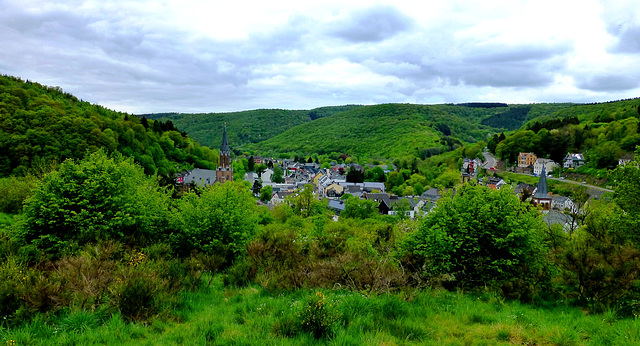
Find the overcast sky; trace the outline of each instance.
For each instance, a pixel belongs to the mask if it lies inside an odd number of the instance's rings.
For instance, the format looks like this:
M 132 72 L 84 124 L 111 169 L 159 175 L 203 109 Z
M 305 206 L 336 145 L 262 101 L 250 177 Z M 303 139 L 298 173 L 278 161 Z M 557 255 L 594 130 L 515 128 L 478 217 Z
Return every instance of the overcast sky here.
M 512 103 L 606 101 L 640 96 L 640 5 L 635 1 L 556 0 L 454 1 L 366 1 L 260 1 L 224 0 L 56 1 L 0 0 L 0 72 L 64 89 L 81 99 L 113 109 L 133 113 L 166 112 L 216 112 L 266 108 L 305 109 L 328 105 L 389 103 L 394 102 L 427 104 L 481 101 L 496 101 Z

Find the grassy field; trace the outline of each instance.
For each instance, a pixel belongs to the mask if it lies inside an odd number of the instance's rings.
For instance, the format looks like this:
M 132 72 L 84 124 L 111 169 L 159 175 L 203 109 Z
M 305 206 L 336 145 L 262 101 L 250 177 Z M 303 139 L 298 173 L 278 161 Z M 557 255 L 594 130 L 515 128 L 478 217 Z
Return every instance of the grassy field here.
M 413 344 L 442 345 L 504 345 L 515 344 L 538 345 L 629 345 L 640 344 L 640 318 L 619 320 L 613 311 L 600 315 L 586 315 L 580 309 L 559 304 L 550 308 L 505 301 L 492 294 L 466 294 L 436 290 L 431 290 L 393 295 L 369 296 L 354 292 L 338 290 L 325 290 L 321 293 L 309 290 L 299 290 L 281 293 L 267 292 L 259 287 L 225 288 L 220 280 L 214 280 L 212 286 L 195 293 L 185 293 L 183 305 L 170 320 L 153 319 L 149 324 L 129 324 L 117 313 L 106 311 L 75 311 L 52 318 L 38 317 L 28 325 L 11 329 L 0 328 L 0 341 L 9 345 L 88 345 L 92 344 L 151 345 L 187 344 L 192 345 L 220 344 L 249 345 L 294 345 L 317 344 L 356 345 L 409 345 Z M 315 338 L 311 332 L 304 330 L 305 321 L 313 323 L 323 323 L 327 331 L 324 338 Z M 312 306 L 321 306 L 326 310 L 314 310 L 312 320 L 305 313 Z

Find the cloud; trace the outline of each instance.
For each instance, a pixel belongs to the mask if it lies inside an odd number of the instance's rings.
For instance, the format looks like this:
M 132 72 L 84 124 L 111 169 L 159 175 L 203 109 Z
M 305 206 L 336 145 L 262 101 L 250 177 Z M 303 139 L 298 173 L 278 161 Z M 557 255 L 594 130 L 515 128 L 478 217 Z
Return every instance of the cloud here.
M 577 85 L 580 88 L 595 91 L 622 91 L 634 89 L 640 87 L 640 81 L 637 76 L 617 74 L 607 74 L 605 75 L 597 75 L 584 78 L 578 80 Z
M 327 31 L 332 35 L 353 43 L 370 42 L 379 42 L 391 38 L 408 29 L 413 25 L 413 20 L 394 7 L 388 6 L 377 6 L 358 11 L 351 12 L 344 18 L 337 21 L 330 25 L 334 27 Z

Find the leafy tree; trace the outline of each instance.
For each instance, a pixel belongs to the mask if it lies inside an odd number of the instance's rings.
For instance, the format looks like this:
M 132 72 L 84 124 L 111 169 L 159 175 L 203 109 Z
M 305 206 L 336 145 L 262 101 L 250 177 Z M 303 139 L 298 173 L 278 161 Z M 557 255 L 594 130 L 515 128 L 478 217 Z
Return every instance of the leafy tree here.
M 271 181 L 275 183 L 282 183 L 283 181 L 283 172 L 279 165 L 275 165 L 273 169 L 273 173 L 271 176 Z
M 49 252 L 55 256 L 60 254 L 63 248 L 74 242 L 80 245 L 101 240 L 127 241 L 143 245 L 160 238 L 165 228 L 168 216 L 168 194 L 159 188 L 155 179 L 147 177 L 141 168 L 119 154 L 109 157 L 101 150 L 78 162 L 67 160 L 61 164 L 59 170 L 46 176 L 36 190 L 34 195 L 26 201 L 24 232 L 25 241 Z
M 263 202 L 267 202 L 272 199 L 273 194 L 273 190 L 272 186 L 268 185 L 261 188 L 260 193 L 260 198 Z
M 264 164 L 261 164 L 257 166 L 255 170 L 258 175 L 258 177 L 261 177 L 261 174 L 265 172 L 267 168 L 268 167 Z
M 227 182 L 223 184 L 217 184 L 204 189 L 199 197 L 196 193 L 186 194 L 181 200 L 174 214 L 174 227 L 177 231 L 172 234 L 170 240 L 174 250 L 183 256 L 188 256 L 194 251 L 210 255 L 218 254 L 224 257 L 227 265 L 231 264 L 244 250 L 246 242 L 255 232 L 257 228 L 257 219 L 255 211 L 255 201 L 249 190 L 240 182 Z
M 304 217 L 309 217 L 309 216 L 322 213 L 323 209 L 322 207 L 323 203 L 315 198 L 313 191 L 313 186 L 310 184 L 306 184 L 304 188 L 297 190 L 297 194 L 287 197 L 287 202 L 291 207 L 295 214 Z
M 533 284 L 539 271 L 544 268 L 544 250 L 541 235 L 545 227 L 537 211 L 519 202 L 518 198 L 508 189 L 494 191 L 485 187 L 466 184 L 453 196 L 447 196 L 440 199 L 435 209 L 426 216 L 419 229 L 410 236 L 403 244 L 403 248 L 414 255 L 423 263 L 424 273 L 429 278 L 447 281 L 455 286 L 470 288 L 490 287 L 502 289 L 505 295 L 512 295 L 514 291 L 522 293 L 517 287 L 526 288 Z
M 360 183 L 364 182 L 365 174 L 361 170 L 354 168 L 349 168 L 349 169 L 346 176 L 346 180 L 347 182 L 356 183 Z
M 361 199 L 359 198 L 354 198 L 353 196 L 350 198 L 345 198 L 345 210 L 341 213 L 341 217 L 350 218 L 366 219 L 376 217 L 378 214 L 378 203 L 372 200 Z

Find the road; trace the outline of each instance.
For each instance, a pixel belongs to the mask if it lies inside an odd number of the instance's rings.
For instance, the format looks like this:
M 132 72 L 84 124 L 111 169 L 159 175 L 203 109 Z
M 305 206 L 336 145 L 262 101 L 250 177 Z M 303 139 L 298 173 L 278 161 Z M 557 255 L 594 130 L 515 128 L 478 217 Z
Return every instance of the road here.
M 497 161 L 489 152 L 483 152 L 482 155 L 484 156 L 485 160 L 482 167 L 486 169 L 490 169 L 496 165 Z

